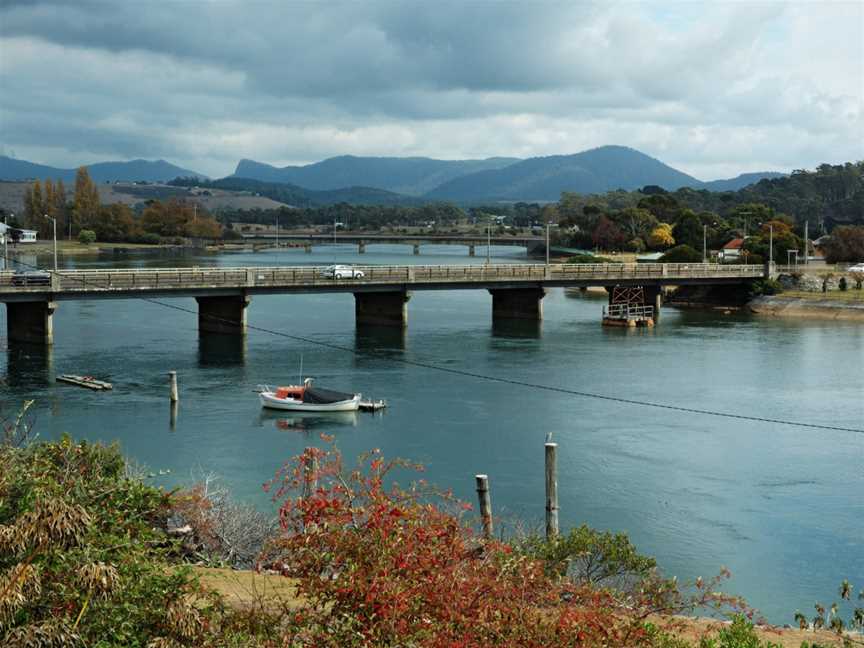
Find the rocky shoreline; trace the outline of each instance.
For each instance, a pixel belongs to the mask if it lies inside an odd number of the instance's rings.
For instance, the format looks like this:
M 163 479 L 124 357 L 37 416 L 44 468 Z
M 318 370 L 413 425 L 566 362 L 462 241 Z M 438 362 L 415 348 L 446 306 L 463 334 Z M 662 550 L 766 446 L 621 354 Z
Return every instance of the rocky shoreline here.
M 748 307 L 750 312 L 763 316 L 796 318 L 801 319 L 826 319 L 856 321 L 864 322 L 864 301 L 839 301 L 826 296 L 825 298 L 804 298 L 793 296 L 786 296 L 778 295 L 757 297 L 749 302 Z

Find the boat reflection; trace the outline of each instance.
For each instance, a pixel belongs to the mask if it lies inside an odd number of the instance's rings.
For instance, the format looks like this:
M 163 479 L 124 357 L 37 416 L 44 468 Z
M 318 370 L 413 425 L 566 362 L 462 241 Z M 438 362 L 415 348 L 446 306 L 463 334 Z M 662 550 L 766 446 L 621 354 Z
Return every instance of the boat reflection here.
M 291 412 L 267 410 L 262 409 L 258 419 L 261 426 L 268 425 L 271 421 L 278 430 L 294 430 L 303 431 L 332 429 L 338 427 L 353 427 L 357 425 L 358 415 L 357 411 L 333 412 Z

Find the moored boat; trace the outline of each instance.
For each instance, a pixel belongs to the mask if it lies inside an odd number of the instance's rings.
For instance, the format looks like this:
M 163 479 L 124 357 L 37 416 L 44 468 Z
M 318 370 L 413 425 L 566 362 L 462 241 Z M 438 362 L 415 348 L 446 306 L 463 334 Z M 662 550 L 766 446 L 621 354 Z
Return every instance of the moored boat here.
M 334 412 L 355 411 L 359 409 L 362 394 L 354 394 L 336 391 L 312 386 L 312 379 L 307 378 L 302 386 L 295 385 L 283 386 L 272 389 L 267 386 L 262 386 L 259 395 L 262 406 L 269 409 L 315 412 Z

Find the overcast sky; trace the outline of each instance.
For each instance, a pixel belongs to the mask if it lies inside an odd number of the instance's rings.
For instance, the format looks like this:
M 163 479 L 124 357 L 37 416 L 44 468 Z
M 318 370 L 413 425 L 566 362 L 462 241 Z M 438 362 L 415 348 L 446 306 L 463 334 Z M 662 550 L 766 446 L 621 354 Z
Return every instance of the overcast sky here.
M 821 163 L 864 159 L 864 2 L 598 2 L 312 2 L 186 1 L 52 2 L 0 0 L 0 153 L 56 166 L 138 158 L 163 159 L 212 176 L 229 175 L 242 157 L 279 165 L 311 162 L 335 155 L 426 156 L 448 159 L 566 154 L 605 144 L 629 145 L 704 180 L 733 176 L 746 171 L 812 168 Z

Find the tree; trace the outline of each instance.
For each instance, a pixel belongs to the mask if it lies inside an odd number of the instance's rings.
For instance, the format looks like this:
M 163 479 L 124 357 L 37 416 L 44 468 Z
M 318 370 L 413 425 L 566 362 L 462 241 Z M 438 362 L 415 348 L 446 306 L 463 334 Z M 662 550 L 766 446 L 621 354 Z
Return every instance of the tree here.
M 625 242 L 627 237 L 614 222 L 604 215 L 600 219 L 593 233 L 592 238 L 595 246 L 605 250 L 620 250 Z
M 672 226 L 667 223 L 661 223 L 653 229 L 649 237 L 648 242 L 650 248 L 661 250 L 674 246 L 676 241 L 672 233 Z
M 96 233 L 91 230 L 81 229 L 78 235 L 78 239 L 81 244 L 88 245 L 96 241 L 97 239 Z
M 835 228 L 825 246 L 826 258 L 827 263 L 850 262 L 856 262 L 864 260 L 864 226 L 840 226 Z
M 74 215 L 73 226 L 92 228 L 100 205 L 100 201 L 97 187 L 90 177 L 86 166 L 78 167 L 76 174 L 73 213 Z
M 667 252 L 658 260 L 663 263 L 697 263 L 702 261 L 702 255 L 689 245 L 678 245 Z
M 688 246 L 692 248 L 701 248 L 703 241 L 703 229 L 702 224 L 698 216 L 691 210 L 688 209 L 683 211 L 673 230 L 674 238 L 677 243 Z
M 37 179 L 25 194 L 24 200 L 25 204 L 24 219 L 24 225 L 25 227 L 39 231 L 44 219 L 44 200 L 41 182 Z

